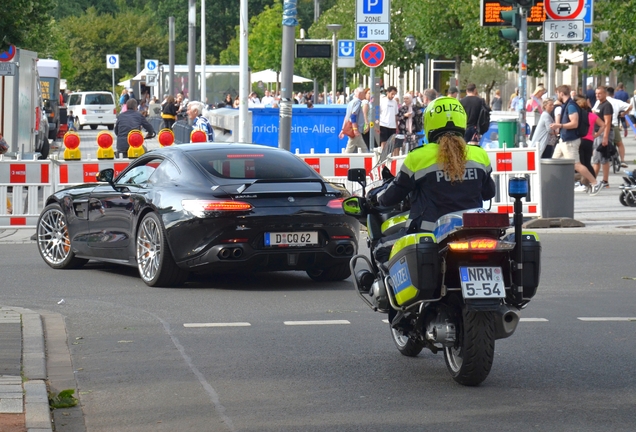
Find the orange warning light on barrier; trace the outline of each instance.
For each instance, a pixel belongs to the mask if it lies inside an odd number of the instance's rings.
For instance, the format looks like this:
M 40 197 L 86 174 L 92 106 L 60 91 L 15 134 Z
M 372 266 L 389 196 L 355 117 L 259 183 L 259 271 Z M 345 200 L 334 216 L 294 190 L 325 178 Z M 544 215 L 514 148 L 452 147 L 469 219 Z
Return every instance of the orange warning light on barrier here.
M 138 157 L 146 153 L 143 147 L 144 141 L 143 133 L 139 130 L 131 130 L 128 135 L 127 140 L 129 145 L 128 154 L 128 158 L 133 159 Z
M 193 130 L 190 136 L 190 140 L 192 143 L 207 142 L 207 135 L 205 131 L 201 130 Z
M 175 137 L 174 133 L 171 129 L 167 128 L 166 128 L 159 130 L 158 138 L 159 144 L 163 147 L 171 146 L 174 142 L 175 141 Z
M 80 138 L 78 132 L 68 131 L 64 136 L 63 141 L 65 148 L 63 156 L 65 160 L 81 160 L 81 153 L 79 149 L 80 143 Z
M 110 132 L 106 131 L 101 131 L 97 136 L 97 143 L 98 147 L 97 156 L 98 159 L 114 159 L 114 151 L 112 147 L 114 141 L 114 137 Z

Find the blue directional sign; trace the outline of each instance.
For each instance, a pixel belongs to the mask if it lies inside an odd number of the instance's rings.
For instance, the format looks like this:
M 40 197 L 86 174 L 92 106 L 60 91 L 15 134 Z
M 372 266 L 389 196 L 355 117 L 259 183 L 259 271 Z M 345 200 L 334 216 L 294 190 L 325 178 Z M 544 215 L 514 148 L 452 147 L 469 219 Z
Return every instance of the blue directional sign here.
M 593 24 L 593 0 L 585 0 L 585 14 L 583 18 L 585 23 L 585 25 L 590 26 Z M 591 44 L 591 39 L 590 42 Z
M 338 40 L 338 58 L 355 58 L 355 40 Z
M 150 59 L 151 60 L 147 59 L 145 61 L 145 68 L 147 73 L 152 74 L 156 74 L 158 71 L 158 64 L 159 66 L 158 60 Z

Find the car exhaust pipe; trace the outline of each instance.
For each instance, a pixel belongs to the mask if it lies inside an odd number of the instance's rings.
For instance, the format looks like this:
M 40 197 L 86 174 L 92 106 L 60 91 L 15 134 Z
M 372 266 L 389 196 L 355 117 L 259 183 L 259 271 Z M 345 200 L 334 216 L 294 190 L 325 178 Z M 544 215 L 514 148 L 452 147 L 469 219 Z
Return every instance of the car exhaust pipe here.
M 231 251 L 229 249 L 225 248 L 224 248 L 222 249 L 221 249 L 218 255 L 221 259 L 229 259 L 231 255 Z
M 346 246 L 345 247 L 345 252 L 344 250 L 345 255 L 353 255 L 354 251 L 354 249 L 353 245 L 348 245 Z
M 344 254 L 346 249 L 344 245 L 338 245 L 335 250 L 336 254 L 338 255 L 342 255 Z
M 236 259 L 240 258 L 243 254 L 243 249 L 241 248 L 236 248 L 232 250 L 232 258 Z
M 495 318 L 495 339 L 502 339 L 511 336 L 515 331 L 520 320 L 520 316 L 519 312 L 520 310 L 514 307 L 506 305 L 502 305 L 494 314 Z

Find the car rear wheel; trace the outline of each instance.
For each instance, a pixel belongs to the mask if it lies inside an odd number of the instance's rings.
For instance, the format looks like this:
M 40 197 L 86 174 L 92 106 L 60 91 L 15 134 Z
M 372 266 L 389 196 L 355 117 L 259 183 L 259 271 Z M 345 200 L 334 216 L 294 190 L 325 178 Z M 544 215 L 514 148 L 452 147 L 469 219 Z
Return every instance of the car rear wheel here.
M 308 276 L 315 281 L 319 282 L 334 281 L 339 281 L 348 278 L 351 274 L 349 263 L 343 263 L 324 269 L 312 269 L 307 271 Z
M 111 124 L 107 125 L 108 130 L 113 130 L 114 128 L 114 124 Z
M 139 273 L 142 279 L 148 286 L 157 287 L 169 287 L 180 286 L 187 278 L 188 272 L 180 268 L 176 264 L 168 246 L 166 233 L 161 221 L 155 213 L 148 213 L 144 217 L 138 229 L 136 241 L 136 255 Z
M 66 218 L 59 204 L 55 203 L 47 206 L 42 212 L 38 220 L 36 232 L 37 234 L 37 243 L 39 252 L 44 261 L 51 267 L 55 269 L 63 269 L 78 268 L 84 265 L 88 260 L 75 257 L 71 247 L 71 243 Z
M 92 130 L 96 130 L 98 126 L 99 125 L 93 125 L 95 124 L 91 125 L 90 124 L 90 129 Z

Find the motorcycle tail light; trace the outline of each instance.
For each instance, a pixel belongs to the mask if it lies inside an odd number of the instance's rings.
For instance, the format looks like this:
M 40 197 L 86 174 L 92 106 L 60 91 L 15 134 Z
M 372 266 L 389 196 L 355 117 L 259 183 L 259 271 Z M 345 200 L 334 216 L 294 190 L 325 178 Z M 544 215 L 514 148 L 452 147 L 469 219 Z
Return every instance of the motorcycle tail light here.
M 463 223 L 463 227 L 468 228 L 508 228 L 511 224 L 507 213 L 465 213 L 462 215 Z
M 451 242 L 448 245 L 451 250 L 457 252 L 493 251 L 513 250 L 515 244 L 512 242 L 503 241 L 489 238 L 475 238 L 473 239 L 469 239 Z
M 244 212 L 249 211 L 253 208 L 250 203 L 230 200 L 183 200 L 182 205 L 185 210 L 199 217 L 204 217 L 209 212 Z
M 340 198 L 338 199 L 334 199 L 329 201 L 327 205 L 327 207 L 334 209 L 342 209 L 342 204 L 344 200 L 344 198 Z

